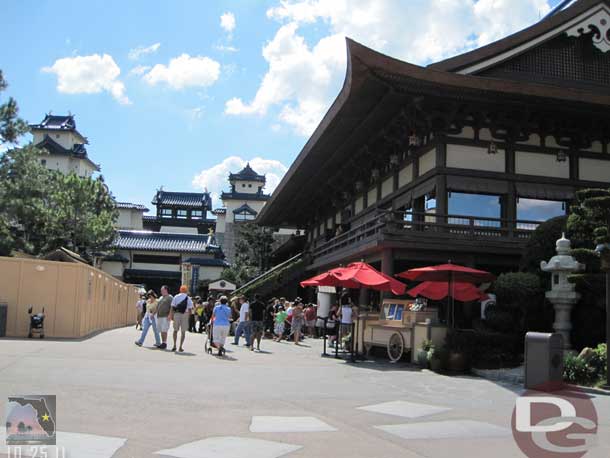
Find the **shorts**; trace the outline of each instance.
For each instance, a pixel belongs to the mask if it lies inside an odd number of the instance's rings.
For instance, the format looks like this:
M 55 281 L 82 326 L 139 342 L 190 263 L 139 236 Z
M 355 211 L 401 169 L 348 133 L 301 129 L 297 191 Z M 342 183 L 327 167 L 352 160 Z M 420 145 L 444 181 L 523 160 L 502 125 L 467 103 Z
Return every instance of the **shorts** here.
M 213 328 L 212 335 L 213 341 L 215 345 L 220 345 L 225 346 L 226 339 L 229 333 L 229 326 L 214 325 Z
M 306 320 L 306 327 L 311 328 L 315 327 L 316 322 L 315 318 L 314 320 Z
M 284 332 L 285 327 L 284 322 L 278 323 L 276 322 L 274 326 L 274 330 L 276 335 L 279 336 L 283 334 Z
M 351 333 L 352 331 L 352 324 L 350 323 L 341 323 L 340 332 L 341 332 L 341 336 L 344 337 Z
M 174 322 L 173 321 L 173 326 L 174 332 L 177 332 L 178 330 L 182 330 L 182 332 L 186 332 L 188 330 L 189 326 L 189 314 L 187 313 L 181 313 L 175 312 L 173 316 Z
M 157 323 L 158 331 L 161 332 L 168 332 L 169 328 L 169 321 L 168 317 L 157 317 Z
M 251 321 L 250 327 L 251 326 L 250 330 L 251 334 L 254 334 L 263 333 L 264 329 L 263 322 L 261 321 Z

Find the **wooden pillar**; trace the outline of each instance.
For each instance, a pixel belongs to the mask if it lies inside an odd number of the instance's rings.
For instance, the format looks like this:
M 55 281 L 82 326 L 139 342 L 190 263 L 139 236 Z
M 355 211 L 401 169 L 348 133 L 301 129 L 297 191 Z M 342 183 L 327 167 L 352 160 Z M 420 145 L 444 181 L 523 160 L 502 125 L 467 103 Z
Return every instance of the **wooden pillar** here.
M 442 215 L 448 215 L 448 203 L 447 180 L 446 175 L 436 175 L 436 213 Z M 445 224 L 447 220 L 446 216 L 436 217 L 438 223 Z
M 502 201 L 503 205 L 502 212 L 503 217 L 507 219 L 506 225 L 508 229 L 508 236 L 512 237 L 516 228 L 517 212 L 517 197 L 515 187 L 513 183 L 510 183 L 507 194 L 504 195 Z
M 393 250 L 390 248 L 384 248 L 382 252 L 381 265 L 381 271 L 385 274 L 393 277 L 394 273 L 394 261 Z M 393 294 L 390 292 L 382 292 L 380 299 L 380 302 L 383 302 L 383 297 L 389 297 Z
M 369 299 L 369 289 L 365 288 L 361 288 L 359 291 L 359 300 L 358 304 L 359 306 L 368 305 Z

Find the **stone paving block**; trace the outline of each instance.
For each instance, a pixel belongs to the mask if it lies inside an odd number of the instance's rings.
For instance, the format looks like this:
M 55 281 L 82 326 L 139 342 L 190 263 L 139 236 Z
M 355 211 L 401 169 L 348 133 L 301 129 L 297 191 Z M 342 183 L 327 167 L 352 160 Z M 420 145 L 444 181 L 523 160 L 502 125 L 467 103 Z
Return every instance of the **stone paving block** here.
M 301 417 L 279 416 L 253 416 L 250 428 L 251 432 L 265 433 L 274 432 L 313 432 L 336 431 L 337 429 L 331 426 L 315 417 Z
M 278 458 L 300 449 L 303 446 L 258 439 L 228 436 L 221 437 L 212 437 L 184 444 L 175 448 L 158 451 L 154 454 L 179 458 L 241 458 L 245 457 L 252 458 Z
M 428 440 L 453 438 L 458 439 L 471 439 L 493 437 L 506 437 L 512 434 L 509 429 L 497 426 L 490 423 L 470 420 L 449 420 L 443 421 L 390 425 L 374 426 L 376 428 L 405 439 L 428 439 Z
M 438 414 L 452 410 L 449 408 L 410 402 L 398 400 L 400 401 L 393 401 L 372 405 L 360 407 L 357 409 L 378 413 L 403 417 L 413 419 Z

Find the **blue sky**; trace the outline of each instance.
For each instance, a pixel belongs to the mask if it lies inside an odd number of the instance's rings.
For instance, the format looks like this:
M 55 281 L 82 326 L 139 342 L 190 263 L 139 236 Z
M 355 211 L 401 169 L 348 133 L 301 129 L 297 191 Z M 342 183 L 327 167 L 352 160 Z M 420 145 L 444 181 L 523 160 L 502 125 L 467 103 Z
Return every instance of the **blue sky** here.
M 0 48 L 0 67 L 9 83 L 7 94 L 17 99 L 22 117 L 30 122 L 40 122 L 46 112 L 75 114 L 79 131 L 89 138 L 88 154 L 102 167 L 102 172 L 117 200 L 149 204 L 157 188 L 188 191 L 206 188 L 215 193 L 226 187 L 226 175 L 251 159 L 260 173 L 268 174 L 271 190 L 291 163 L 340 89 L 345 69 L 344 39 L 346 35 L 388 54 L 415 63 L 424 64 L 479 46 L 529 25 L 546 13 L 559 0 L 365 0 L 228 1 L 62 1 L 3 1 L 4 24 L 3 35 L 12 39 Z

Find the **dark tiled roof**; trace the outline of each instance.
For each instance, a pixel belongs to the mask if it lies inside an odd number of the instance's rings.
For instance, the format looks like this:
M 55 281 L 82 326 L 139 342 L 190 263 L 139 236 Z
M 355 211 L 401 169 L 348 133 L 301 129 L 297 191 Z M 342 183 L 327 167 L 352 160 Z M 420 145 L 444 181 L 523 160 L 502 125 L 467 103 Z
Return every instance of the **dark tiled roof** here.
M 155 205 L 159 205 L 179 207 L 186 207 L 190 208 L 197 207 L 202 207 L 211 208 L 211 199 L 209 193 L 174 192 L 162 191 L 158 191 L 152 202 Z
M 248 162 L 247 164 L 242 170 L 235 174 L 231 173 L 229 177 L 229 181 L 236 180 L 242 180 L 255 181 L 266 182 L 266 179 L 264 175 L 258 175 L 250 166 Z
M 99 165 L 94 163 L 88 156 L 86 148 L 84 144 L 74 144 L 72 149 L 65 148 L 54 140 L 47 134 L 44 137 L 42 141 L 35 145 L 37 147 L 46 149 L 50 154 L 59 155 L 63 155 L 85 160 L 88 161 L 98 172 L 100 169 Z
M 243 205 L 233 211 L 234 214 L 242 213 L 244 212 L 248 213 L 252 215 L 256 215 L 258 213 L 247 204 L 243 204 Z
M 133 250 L 154 251 L 166 251 L 188 253 L 207 253 L 219 251 L 219 248 L 214 246 L 208 246 L 208 235 L 155 232 L 148 231 L 120 230 L 114 243 L 117 248 Z
M 53 115 L 47 114 L 43 120 L 38 124 L 30 124 L 30 128 L 34 130 L 40 129 L 44 130 L 65 131 L 71 131 L 76 133 L 86 141 L 86 137 L 82 136 L 77 130 L 75 120 L 73 115 Z
M 252 194 L 235 192 L 221 192 L 221 199 L 227 199 L 251 201 L 268 201 L 271 197 L 270 195 L 255 193 Z
M 116 207 L 119 209 L 132 209 L 146 212 L 150 210 L 142 204 L 138 204 L 125 202 L 116 202 Z
M 222 215 L 226 214 L 227 209 L 225 208 L 218 208 L 214 210 L 213 209 L 212 214 L 217 215 Z
M 185 262 L 197 265 L 204 266 L 209 266 L 228 267 L 229 263 L 222 259 L 212 258 L 201 258 L 193 257 L 191 258 L 185 259 Z
M 75 120 L 73 115 L 53 115 L 47 114 L 41 123 L 37 124 L 32 124 L 31 127 L 34 128 L 52 129 L 59 130 L 75 130 L 76 128 Z

